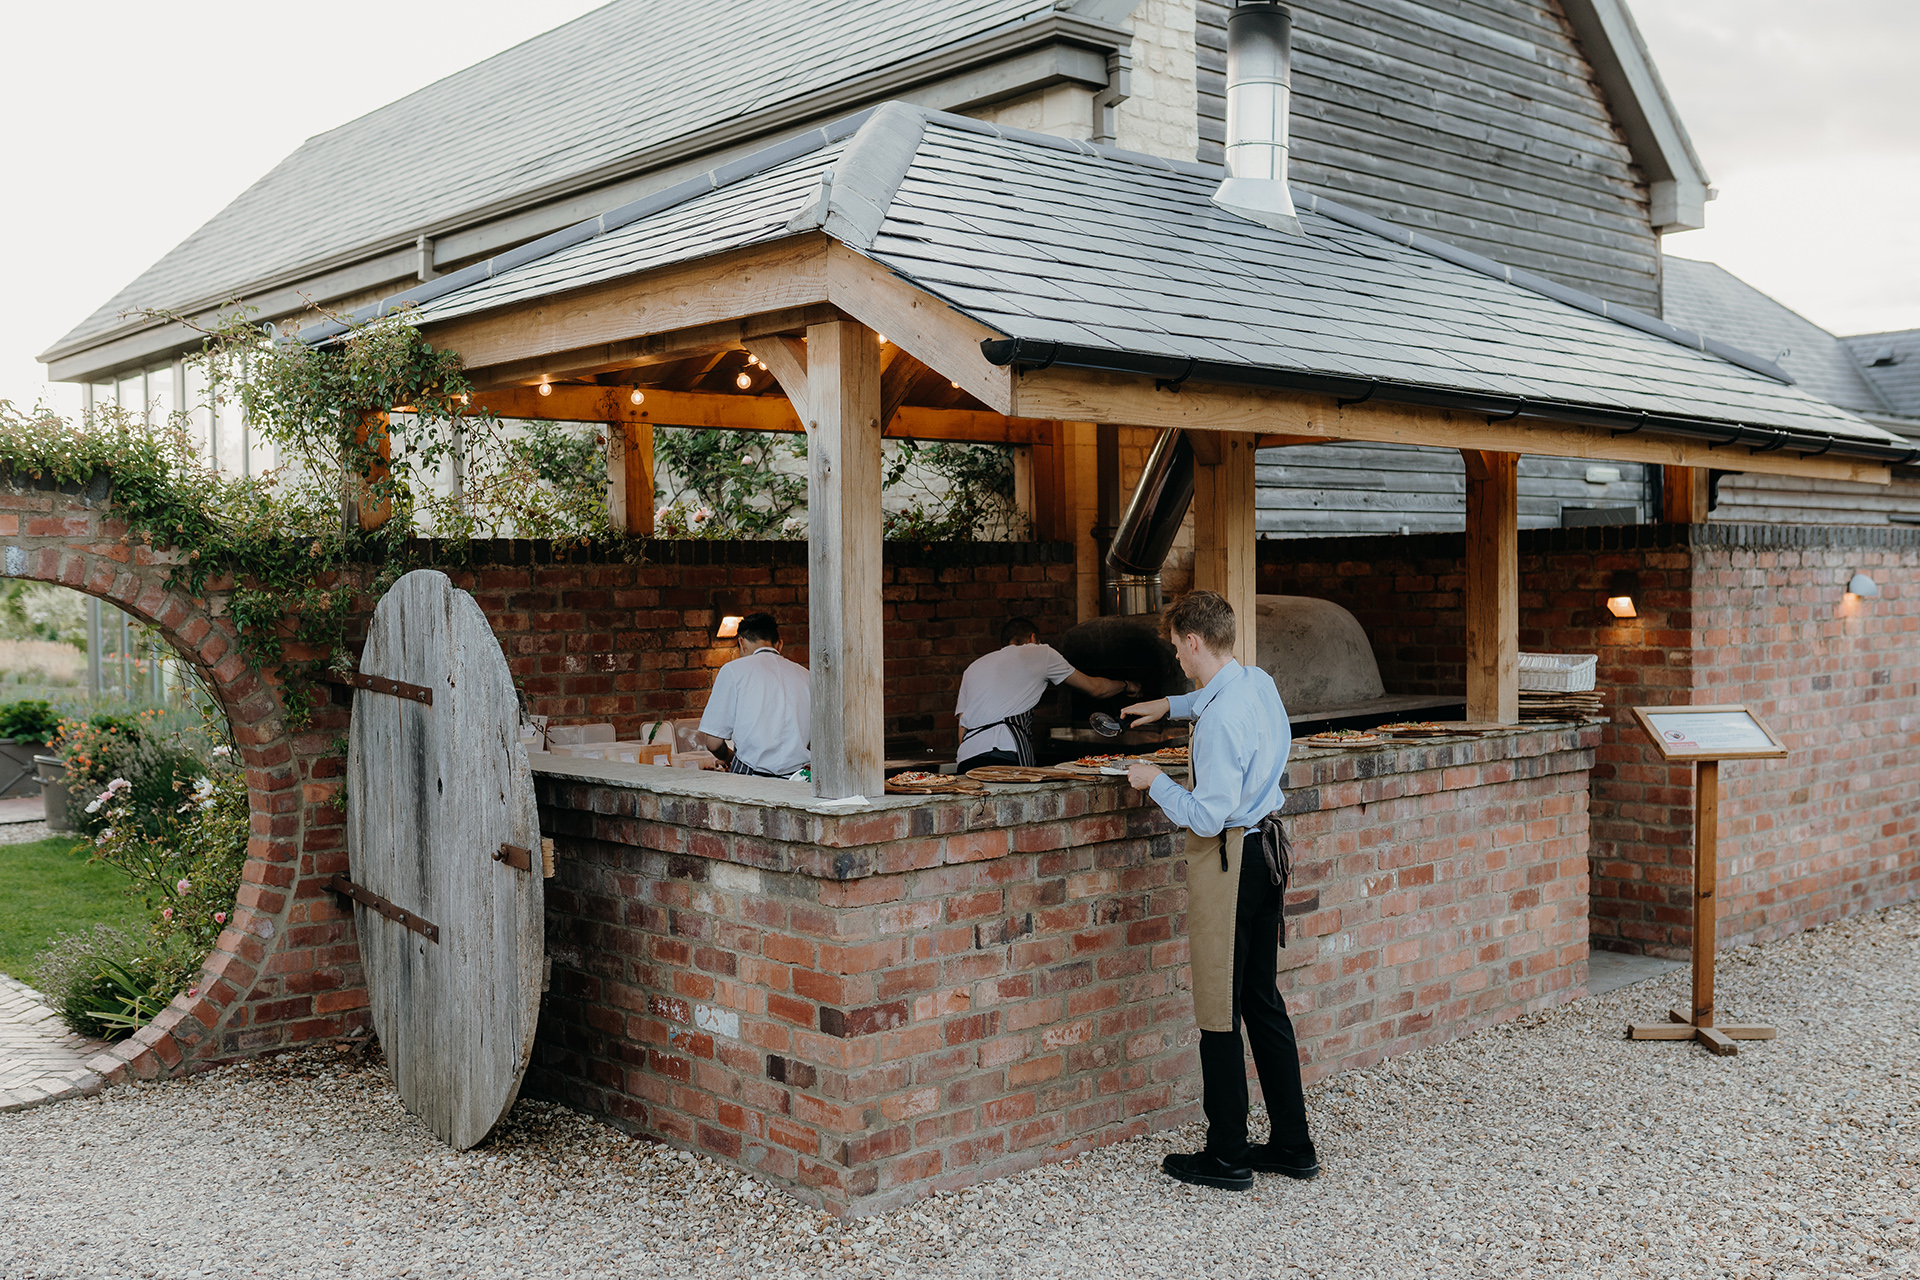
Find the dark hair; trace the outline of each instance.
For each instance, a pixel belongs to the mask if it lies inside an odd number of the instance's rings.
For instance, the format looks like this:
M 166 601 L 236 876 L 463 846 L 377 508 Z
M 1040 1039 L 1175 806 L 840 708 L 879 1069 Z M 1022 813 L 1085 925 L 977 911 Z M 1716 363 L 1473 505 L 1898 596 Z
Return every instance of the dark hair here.
M 737 638 L 741 640 L 750 640 L 769 644 L 778 643 L 780 638 L 778 625 L 772 614 L 765 612 L 754 612 L 743 617 L 737 626 Z
M 1030 618 L 1017 616 L 1007 620 L 1001 628 L 1000 637 L 1003 645 L 1008 645 L 1030 638 L 1037 640 L 1038 634 L 1037 624 Z
M 1236 620 L 1232 606 L 1225 598 L 1213 591 L 1197 590 L 1184 595 L 1168 610 L 1165 620 L 1169 633 L 1198 635 L 1213 653 L 1222 654 L 1232 651 L 1236 637 Z

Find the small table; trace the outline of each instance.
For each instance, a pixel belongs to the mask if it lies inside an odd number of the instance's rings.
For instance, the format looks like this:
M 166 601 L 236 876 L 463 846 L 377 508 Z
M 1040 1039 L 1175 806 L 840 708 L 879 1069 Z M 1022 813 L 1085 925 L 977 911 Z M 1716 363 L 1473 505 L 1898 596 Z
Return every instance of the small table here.
M 1714 989 L 1717 872 L 1718 768 L 1721 760 L 1784 758 L 1788 749 L 1744 705 L 1637 707 L 1631 713 L 1668 763 L 1693 762 L 1696 766 L 1694 826 L 1695 847 L 1692 1012 L 1670 1009 L 1667 1023 L 1629 1025 L 1628 1036 L 1636 1040 L 1696 1040 L 1713 1053 L 1728 1057 L 1739 1052 L 1735 1040 L 1776 1038 L 1776 1028 L 1760 1024 L 1715 1025 Z

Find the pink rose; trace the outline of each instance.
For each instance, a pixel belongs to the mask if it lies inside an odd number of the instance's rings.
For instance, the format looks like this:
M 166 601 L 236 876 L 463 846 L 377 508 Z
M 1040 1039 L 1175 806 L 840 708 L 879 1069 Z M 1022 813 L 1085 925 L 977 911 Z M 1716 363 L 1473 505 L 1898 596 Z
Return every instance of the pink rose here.
M 213 916 L 214 921 L 218 924 L 224 924 L 227 919 L 227 913 L 223 912 L 216 912 Z
M 163 920 L 171 921 L 174 913 L 172 907 L 166 907 L 161 910 L 160 914 Z
M 191 885 L 188 880 L 183 878 L 177 882 L 175 887 L 178 895 L 185 896 L 191 891 Z
M 189 998 L 197 997 L 198 993 L 198 987 L 189 987 L 186 993 Z

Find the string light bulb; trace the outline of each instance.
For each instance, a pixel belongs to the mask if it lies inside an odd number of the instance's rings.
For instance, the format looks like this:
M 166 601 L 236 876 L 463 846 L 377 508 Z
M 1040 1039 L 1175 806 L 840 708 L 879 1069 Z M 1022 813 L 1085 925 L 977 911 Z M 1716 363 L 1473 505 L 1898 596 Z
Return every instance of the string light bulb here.
M 956 381 L 950 381 L 950 387 L 956 390 L 960 388 L 960 384 Z
M 743 369 L 737 376 L 735 380 L 736 384 L 739 388 L 744 390 L 750 388 L 752 384 L 752 376 Z
M 645 396 L 642 390 L 635 388 L 630 393 L 629 400 L 632 405 L 637 406 L 644 404 Z
M 885 334 L 877 334 L 878 344 L 882 346 L 885 346 L 889 344 L 889 340 Z
M 552 395 L 552 388 L 550 383 L 544 381 L 538 385 L 538 393 L 544 397 Z

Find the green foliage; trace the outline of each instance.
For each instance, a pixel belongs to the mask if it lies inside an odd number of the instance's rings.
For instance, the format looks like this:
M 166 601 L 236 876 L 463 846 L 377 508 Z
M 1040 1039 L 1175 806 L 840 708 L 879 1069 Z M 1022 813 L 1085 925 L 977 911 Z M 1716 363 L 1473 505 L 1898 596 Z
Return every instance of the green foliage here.
M 63 835 L 37 841 L 0 845 L 0 972 L 21 976 L 34 955 L 61 934 L 88 929 L 97 922 L 143 932 L 149 914 L 127 894 L 127 879 L 115 870 L 89 859 L 90 844 Z
M 0 639 L 30 639 L 70 645 L 85 653 L 88 642 L 84 596 L 68 588 L 16 579 L 0 590 Z
M 28 968 L 28 981 L 46 997 L 49 1006 L 70 1030 L 97 1039 L 120 1039 L 162 1011 L 171 998 L 195 979 L 205 953 L 185 938 L 143 940 L 127 932 L 98 923 L 90 929 L 58 937 Z
M 655 432 L 656 476 L 674 487 L 656 518 L 656 536 L 672 538 L 733 539 L 789 538 L 803 536 L 807 485 L 804 475 L 781 469 L 780 463 L 807 458 L 805 438 L 752 434 L 721 430 L 664 428 Z
M 61 715 L 49 702 L 42 700 L 22 700 L 0 705 L 0 738 L 9 738 L 28 743 L 44 743 L 58 733 Z
M 166 727 L 167 713 L 157 708 L 134 713 L 96 713 L 83 719 L 63 719 L 50 749 L 67 761 L 71 800 L 68 811 L 80 829 L 92 837 L 111 823 L 108 808 L 128 808 L 132 820 L 146 835 L 157 835 L 165 828 L 161 816 L 174 805 L 180 792 L 202 774 L 201 747 L 185 731 Z M 100 796 L 111 785 L 117 802 L 109 807 Z
M 904 507 L 885 516 L 885 537 L 890 540 L 934 542 L 1019 539 L 1027 536 L 1026 522 L 1016 504 L 1015 473 L 1011 450 L 1005 446 L 952 443 L 921 444 L 913 441 L 890 442 L 884 486 L 906 500 Z

